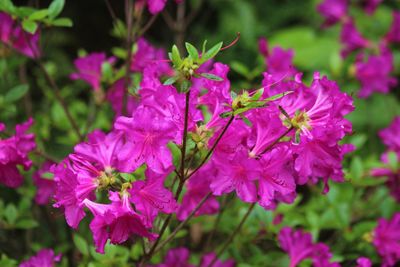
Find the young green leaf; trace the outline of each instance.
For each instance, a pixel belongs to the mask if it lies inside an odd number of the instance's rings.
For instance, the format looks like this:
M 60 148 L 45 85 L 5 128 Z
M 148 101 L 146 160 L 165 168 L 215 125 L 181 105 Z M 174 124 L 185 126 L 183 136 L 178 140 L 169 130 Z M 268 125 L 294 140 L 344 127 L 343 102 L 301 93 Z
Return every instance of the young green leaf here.
M 179 67 L 181 65 L 182 61 L 179 51 L 176 45 L 173 45 L 172 49 L 172 53 L 169 54 L 170 58 L 170 59 L 173 63 L 175 67 Z
M 169 78 L 162 84 L 165 85 L 169 85 L 173 84 L 177 81 L 178 77 L 176 76 L 174 76 Z
M 65 2 L 65 0 L 53 0 L 48 9 L 49 17 L 52 19 L 56 18 L 61 12 L 63 9 Z
M 222 47 L 223 42 L 220 42 L 214 46 L 209 50 L 203 54 L 201 58 L 202 62 L 204 62 L 216 56 Z
M 73 23 L 71 19 L 67 18 L 62 17 L 64 18 L 59 18 L 53 21 L 52 22 L 51 24 L 55 26 L 62 27 L 72 27 L 73 25 Z
M 223 78 L 220 77 L 216 75 L 209 73 L 202 73 L 199 75 L 207 79 L 215 81 L 223 81 Z
M 14 87 L 9 91 L 6 94 L 4 99 L 6 103 L 11 103 L 16 101 L 23 97 L 28 91 L 29 90 L 29 86 L 26 84 L 22 84 Z
M 13 14 L 15 11 L 15 7 L 11 0 L 1 0 L 0 3 L 0 11 L 3 11 L 7 13 Z
M 187 42 L 186 41 L 185 45 L 188 53 L 190 57 L 191 58 L 195 61 L 197 61 L 199 57 L 199 55 L 197 49 L 191 44 Z
M 74 234 L 73 239 L 75 245 L 78 249 L 83 255 L 89 255 L 89 252 L 88 245 L 85 239 L 79 235 L 78 234 Z
M 202 53 L 203 55 L 206 51 L 207 40 L 206 39 L 203 43 L 202 48 Z
M 251 100 L 254 101 L 258 101 L 260 99 L 264 92 L 264 88 L 261 88 L 259 89 L 252 95 Z
M 29 20 L 33 21 L 37 20 L 41 20 L 48 16 L 48 10 L 46 9 L 42 9 L 37 11 L 36 11 L 29 16 L 28 19 Z
M 29 20 L 25 20 L 22 22 L 22 26 L 25 31 L 29 33 L 34 34 L 38 27 L 38 24 L 36 22 Z

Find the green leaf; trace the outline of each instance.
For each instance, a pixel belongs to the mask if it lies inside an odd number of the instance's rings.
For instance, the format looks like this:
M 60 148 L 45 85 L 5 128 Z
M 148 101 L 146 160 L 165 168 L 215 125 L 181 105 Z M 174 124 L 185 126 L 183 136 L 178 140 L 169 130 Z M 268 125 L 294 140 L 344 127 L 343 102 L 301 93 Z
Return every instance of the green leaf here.
M 8 223 L 12 225 L 14 224 L 18 216 L 18 212 L 16 208 L 13 204 L 8 204 L 4 212 L 5 218 L 6 218 Z
M 67 18 L 62 17 L 64 18 L 59 18 L 53 21 L 52 22 L 51 24 L 55 26 L 62 27 L 72 27 L 73 25 L 73 23 L 71 19 Z
M 256 101 L 260 99 L 264 92 L 264 88 L 261 88 L 257 90 L 256 93 L 255 92 L 251 98 L 252 101 Z
M 245 65 L 242 63 L 237 61 L 233 61 L 230 65 L 233 70 L 238 73 L 247 78 L 249 76 L 250 72 L 246 65 Z
M 187 92 L 191 86 L 191 82 L 187 80 L 184 80 L 181 85 L 181 92 Z
M 273 101 L 281 98 L 289 94 L 293 93 L 293 91 L 288 91 L 278 94 L 272 96 L 263 100 L 264 101 Z
M 63 9 L 65 2 L 65 0 L 53 0 L 48 9 L 49 17 L 52 19 L 56 18 L 61 12 Z
M 224 79 L 216 75 L 209 73 L 202 73 L 199 75 L 207 79 L 215 81 L 223 81 Z
M 4 11 L 4 12 L 13 14 L 15 11 L 15 7 L 11 0 L 1 0 L 0 3 L 0 11 Z
M 395 171 L 397 170 L 398 165 L 398 161 L 397 154 L 395 152 L 391 151 L 387 153 L 388 162 L 391 169 Z
M 29 33 L 34 34 L 38 27 L 38 24 L 36 22 L 29 20 L 25 20 L 22 22 L 22 26 L 25 31 Z
M 203 62 L 204 62 L 216 56 L 222 47 L 223 42 L 220 42 L 214 46 L 209 50 L 202 55 L 201 60 Z
M 80 236 L 81 235 L 75 234 L 74 233 L 73 240 L 75 245 L 78 249 L 83 255 L 89 255 L 89 252 L 88 245 L 85 239 Z
M 169 57 L 170 59 L 173 63 L 175 67 L 179 67 L 181 65 L 182 61 L 179 51 L 176 45 L 173 45 L 172 50 L 172 51 L 173 52 L 169 53 Z
M 48 172 L 46 172 L 42 174 L 41 177 L 41 178 L 49 180 L 53 180 L 54 178 L 54 173 Z
M 190 57 L 191 58 L 195 61 L 198 60 L 199 56 L 197 49 L 191 44 L 187 42 L 186 41 L 185 45 L 188 53 Z
M 125 49 L 118 47 L 113 47 L 112 50 L 113 55 L 114 55 L 119 58 L 124 59 L 128 58 L 127 57 L 127 53 Z
M 113 69 L 110 63 L 111 62 L 106 61 L 101 65 L 102 75 L 102 79 L 104 79 L 104 81 L 110 81 L 113 77 Z
M 35 20 L 41 20 L 48 16 L 48 11 L 47 9 L 43 9 L 41 10 L 35 11 L 35 12 L 31 14 L 28 18 L 28 20 L 34 21 Z
M 5 102 L 7 103 L 11 103 L 16 101 L 23 97 L 28 91 L 29 90 L 29 86 L 26 84 L 22 84 L 14 87 L 9 91 L 7 93 L 5 96 Z
M 176 76 L 174 76 L 169 78 L 162 84 L 167 85 L 171 85 L 173 84 L 177 81 L 178 77 Z
M 350 168 L 351 174 L 353 179 L 357 180 L 361 179 L 363 172 L 363 164 L 360 158 L 361 157 L 355 156 L 352 161 L 351 164 Z
M 19 220 L 15 225 L 16 228 L 25 229 L 29 229 L 34 228 L 38 226 L 38 222 L 32 219 L 21 219 L 23 220 Z
M 203 43 L 202 48 L 202 53 L 203 55 L 206 51 L 207 40 L 206 39 Z

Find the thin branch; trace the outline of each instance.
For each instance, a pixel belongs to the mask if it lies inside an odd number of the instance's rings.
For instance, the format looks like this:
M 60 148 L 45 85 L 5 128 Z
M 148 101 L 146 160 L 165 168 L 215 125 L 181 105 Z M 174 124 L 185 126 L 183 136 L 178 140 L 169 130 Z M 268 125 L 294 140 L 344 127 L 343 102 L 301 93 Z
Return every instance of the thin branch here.
M 109 12 L 113 20 L 116 21 L 117 19 L 117 17 L 109 1 L 110 0 L 105 0 L 106 5 Z
M 123 101 L 123 105 L 122 112 L 123 114 L 127 114 L 128 91 L 130 80 L 129 73 L 130 75 L 130 69 L 132 54 L 132 35 L 133 13 L 133 4 L 132 0 L 125 0 L 125 16 L 127 27 L 127 35 L 126 44 L 127 56 L 125 64 L 125 78 L 124 83 L 125 87 Z
M 218 251 L 215 257 L 212 262 L 208 265 L 208 267 L 212 267 L 217 260 L 222 254 L 226 249 L 232 242 L 235 237 L 240 231 L 243 225 L 246 221 L 250 214 L 254 208 L 256 204 L 257 203 L 252 203 L 249 207 L 246 213 L 242 219 L 239 224 L 233 232 L 225 242 L 221 249 Z
M 184 125 L 184 130 L 182 139 L 181 156 L 180 175 L 180 179 L 183 180 L 184 180 L 185 170 L 186 150 L 187 140 L 189 112 L 190 92 L 190 88 L 186 94 L 185 105 Z
M 212 194 L 210 191 L 197 205 L 192 211 L 186 219 L 180 223 L 168 237 L 155 249 L 154 253 L 156 253 L 160 251 L 168 242 L 174 238 L 177 233 L 181 230 L 194 215 L 202 206 L 208 199 Z
M 191 173 L 186 177 L 186 181 L 187 180 L 192 176 L 204 165 L 215 149 L 219 142 L 222 138 L 225 133 L 233 121 L 234 120 L 234 116 L 231 116 L 229 120 L 216 140 L 212 147 L 207 154 L 198 167 Z
M 295 128 L 292 126 L 290 126 L 287 130 L 272 143 L 264 149 L 261 153 L 256 156 L 256 159 L 260 159 L 264 153 L 265 154 L 267 152 L 274 146 L 284 137 Z

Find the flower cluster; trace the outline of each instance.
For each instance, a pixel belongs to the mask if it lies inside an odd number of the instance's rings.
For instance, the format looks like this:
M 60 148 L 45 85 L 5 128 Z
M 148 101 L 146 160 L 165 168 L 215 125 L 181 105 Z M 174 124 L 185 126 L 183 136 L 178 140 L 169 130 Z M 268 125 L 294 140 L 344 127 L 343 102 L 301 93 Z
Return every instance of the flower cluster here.
M 183 267 L 194 267 L 196 266 L 188 263 L 190 255 L 188 249 L 182 247 L 180 248 L 170 249 L 165 257 L 164 262 L 156 265 L 152 265 L 151 267 L 174 267 L 178 266 Z M 214 267 L 234 267 L 236 263 L 232 260 L 228 260 L 223 262 L 219 259 L 215 259 L 216 255 L 212 252 L 204 255 L 201 259 L 198 267 L 208 267 L 212 262 Z M 214 260 L 216 261 L 213 263 Z
M 313 266 L 318 267 L 338 267 L 341 265 L 336 262 L 331 262 L 332 254 L 328 246 L 323 243 L 313 243 L 311 234 L 303 232 L 302 230 L 294 230 L 289 227 L 284 227 L 280 231 L 278 239 L 279 239 L 279 243 L 282 249 L 289 254 L 290 259 L 290 263 L 289 267 L 295 267 L 299 265 L 303 260 L 307 259 L 311 259 L 313 262 Z
M 20 173 L 18 166 L 20 166 L 27 170 L 31 169 L 32 161 L 28 157 L 28 153 L 36 148 L 35 137 L 33 133 L 27 133 L 33 122 L 30 118 L 28 121 L 22 124 L 16 125 L 15 131 L 15 135 L 4 139 L 0 139 L 0 183 L 12 188 L 15 188 L 21 186 L 23 182 L 23 177 Z M 5 130 L 5 125 L 0 122 L 0 137 Z
M 373 236 L 373 243 L 379 255 L 383 258 L 382 265 L 384 267 L 389 267 L 393 266 L 400 261 L 400 213 L 396 213 L 393 218 L 389 220 L 382 218 L 378 220 L 378 224 L 374 231 Z
M 140 72 L 142 77 L 134 104 L 129 106 L 128 116 L 122 116 L 123 97 L 111 98 L 116 114 L 113 130 L 108 134 L 98 131 L 91 133 L 87 142 L 76 145 L 74 152 L 52 169 L 57 184 L 55 207 L 63 207 L 68 225 L 76 228 L 88 208 L 94 217 L 90 225 L 98 252 L 103 252 L 105 243 L 109 240 L 114 244 L 125 242 L 132 234 L 152 239 L 156 237 L 150 230 L 158 213 L 176 213 L 179 220 L 185 220 L 203 198 L 207 197 L 202 206 L 197 208 L 194 216 L 217 213 L 219 206 L 216 197 L 234 191 L 243 202 L 257 203 L 267 209 L 273 209 L 279 201 L 291 203 L 296 196 L 296 185 L 323 179 L 325 186 L 324 192 L 328 192 L 328 179 L 338 182 L 343 181 L 342 162 L 343 156 L 352 149 L 347 145 L 339 145 L 339 141 L 351 131 L 351 124 L 343 117 L 353 110 L 352 99 L 341 91 L 335 83 L 316 73 L 311 86 L 304 85 L 298 73 L 283 81 L 281 76 L 290 66 L 277 67 L 274 74 L 264 73 L 263 88 L 252 92 L 246 91 L 238 95 L 232 91 L 228 77 L 229 67 L 220 63 L 210 64 L 207 60 L 215 55 L 216 47 L 200 55 L 188 45 L 189 58 L 181 59 L 175 47 L 171 55 L 176 74 L 166 64 L 153 64 L 152 60 L 165 63 L 162 54 L 142 40 L 139 44 L 130 70 Z M 177 177 L 185 193 L 179 204 L 179 189 L 174 198 L 172 191 L 164 187 L 165 180 L 177 171 L 170 148 L 184 146 L 190 137 L 195 145 L 190 162 L 201 162 L 195 170 L 187 158 L 183 159 L 189 163 Z M 173 74 L 173 82 L 162 83 L 163 75 Z M 282 54 L 278 53 L 274 61 L 278 62 Z M 207 151 L 211 158 L 201 158 Z M 96 71 L 100 69 L 96 60 Z
M 19 266 L 20 267 L 54 267 L 56 263 L 60 261 L 62 256 L 61 254 L 55 255 L 53 250 L 49 249 L 42 249 L 34 256 L 33 256 L 27 260 L 22 262 Z
M 379 132 L 379 135 L 383 142 L 386 146 L 387 150 L 382 154 L 381 159 L 384 165 L 383 167 L 373 169 L 371 174 L 376 177 L 387 177 L 388 179 L 386 183 L 390 191 L 391 195 L 395 198 L 397 202 L 400 202 L 400 166 L 398 166 L 400 161 L 400 118 L 398 115 L 393 121 L 391 125 L 387 128 Z
M 33 34 L 24 31 L 20 23 L 12 18 L 9 14 L 0 11 L 0 41 L 13 49 L 26 56 L 32 58 L 36 58 L 40 56 L 39 43 L 40 35 L 40 31 L 36 30 Z
M 361 33 L 357 30 L 355 23 L 349 12 L 348 1 L 344 0 L 337 1 L 335 0 L 324 0 L 317 8 L 321 15 L 325 17 L 325 25 L 330 26 L 339 22 L 343 25 L 340 39 L 343 46 L 341 53 L 342 57 L 345 58 L 354 53 L 356 54 L 354 63 L 355 77 L 361 82 L 361 89 L 359 93 L 359 97 L 369 97 L 373 92 L 388 93 L 392 87 L 397 84 L 397 79 L 391 76 L 393 69 L 393 56 L 389 46 L 400 42 L 400 12 L 393 12 L 393 21 L 390 30 L 383 36 L 379 42 L 374 42 L 363 37 Z M 381 1 L 372 0 L 366 1 L 365 10 L 368 14 L 372 14 L 375 10 Z

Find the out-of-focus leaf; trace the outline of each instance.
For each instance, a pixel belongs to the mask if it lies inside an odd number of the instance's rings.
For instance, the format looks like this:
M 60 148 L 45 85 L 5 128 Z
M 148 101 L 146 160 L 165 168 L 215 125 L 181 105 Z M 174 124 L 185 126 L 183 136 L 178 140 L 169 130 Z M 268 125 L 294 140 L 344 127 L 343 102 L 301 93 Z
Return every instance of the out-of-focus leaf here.
M 65 0 L 53 0 L 48 9 L 49 17 L 52 19 L 56 18 L 61 12 L 63 10 L 65 2 Z
M 23 97 L 28 91 L 29 89 L 29 85 L 27 84 L 21 84 L 19 85 L 14 87 L 9 91 L 6 94 L 4 99 L 6 103 L 11 103 L 16 101 Z

